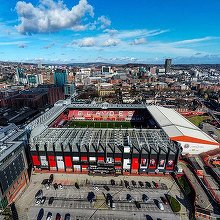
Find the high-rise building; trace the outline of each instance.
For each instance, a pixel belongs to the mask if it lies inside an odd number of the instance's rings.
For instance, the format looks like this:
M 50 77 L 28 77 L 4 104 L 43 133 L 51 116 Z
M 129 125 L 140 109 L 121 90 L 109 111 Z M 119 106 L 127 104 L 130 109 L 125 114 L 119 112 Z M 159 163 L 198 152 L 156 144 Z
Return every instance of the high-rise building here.
M 166 59 L 165 62 L 165 73 L 169 73 L 171 69 L 171 67 L 172 59 Z
M 67 70 L 57 69 L 54 71 L 54 84 L 60 87 L 64 87 L 65 84 L 67 84 L 67 74 L 68 74 Z
M 110 66 L 106 67 L 107 66 L 102 66 L 102 73 L 110 73 L 111 71 L 111 67 Z

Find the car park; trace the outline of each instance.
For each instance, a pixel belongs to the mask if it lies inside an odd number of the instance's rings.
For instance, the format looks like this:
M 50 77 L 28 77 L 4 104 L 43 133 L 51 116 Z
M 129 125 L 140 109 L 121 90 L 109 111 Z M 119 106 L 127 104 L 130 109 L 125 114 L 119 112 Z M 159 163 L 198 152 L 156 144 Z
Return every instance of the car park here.
M 57 212 L 55 220 L 61 220 L 61 216 L 59 212 L 58 214 Z
M 54 200 L 54 197 L 50 197 L 48 201 L 48 205 L 52 205 Z
M 71 218 L 69 213 L 65 214 L 64 220 L 70 220 Z
M 52 220 L 52 213 L 50 212 L 48 212 L 46 219 L 47 220 Z

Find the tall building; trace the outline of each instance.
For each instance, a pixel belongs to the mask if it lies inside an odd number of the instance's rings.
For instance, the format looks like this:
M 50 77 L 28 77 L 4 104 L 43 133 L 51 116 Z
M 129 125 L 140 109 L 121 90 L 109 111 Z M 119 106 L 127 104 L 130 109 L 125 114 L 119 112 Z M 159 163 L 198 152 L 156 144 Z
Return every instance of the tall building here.
M 166 59 L 165 62 L 165 73 L 169 73 L 171 69 L 171 67 L 172 59 Z
M 4 127 L 0 127 L 0 212 L 5 209 L 6 206 L 14 201 L 18 193 L 23 190 L 29 181 L 28 172 L 28 165 L 26 157 L 27 135 L 24 130 L 19 130 L 18 127 L 13 124 L 8 124 L 10 125 Z
M 54 71 L 54 84 L 60 87 L 64 87 L 65 84 L 67 84 L 67 74 L 68 74 L 67 70 L 57 69 Z
M 110 67 L 102 66 L 102 73 L 110 73 L 111 71 L 111 67 L 109 66 Z

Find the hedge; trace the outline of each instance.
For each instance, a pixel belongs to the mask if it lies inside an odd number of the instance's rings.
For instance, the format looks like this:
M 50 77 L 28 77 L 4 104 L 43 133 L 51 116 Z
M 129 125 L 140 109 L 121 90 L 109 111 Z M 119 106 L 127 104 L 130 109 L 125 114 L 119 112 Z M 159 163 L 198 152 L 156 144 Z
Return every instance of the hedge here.
M 169 195 L 166 195 L 170 205 L 173 212 L 179 212 L 181 209 L 180 203 L 173 197 Z

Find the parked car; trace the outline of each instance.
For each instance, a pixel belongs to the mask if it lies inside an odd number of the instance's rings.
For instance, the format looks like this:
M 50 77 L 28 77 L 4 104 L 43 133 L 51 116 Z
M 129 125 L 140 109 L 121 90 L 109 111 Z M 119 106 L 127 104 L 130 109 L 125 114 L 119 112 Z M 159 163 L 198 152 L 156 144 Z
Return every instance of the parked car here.
M 114 211 L 115 209 L 115 203 L 112 199 L 110 202 L 110 206 Z
M 134 201 L 135 205 L 139 210 L 141 207 L 140 203 L 138 201 Z
M 129 194 L 128 193 L 126 197 L 127 201 L 131 202 L 134 201 L 133 197 Z
M 162 203 L 160 202 L 158 202 L 158 208 L 163 211 L 164 211 L 164 207 Z
M 59 189 L 58 188 L 58 184 L 56 183 L 53 184 L 55 190 Z
M 76 181 L 75 186 L 77 189 L 80 189 L 79 185 Z
M 110 182 L 113 187 L 115 184 L 115 180 L 111 179 Z
M 99 189 L 96 185 L 94 188 L 94 190 L 99 191 Z
M 70 214 L 68 212 L 65 216 L 64 220 L 70 220 L 71 218 L 70 219 Z
M 168 202 L 166 198 L 164 197 L 160 197 L 162 202 L 165 204 L 168 204 Z
M 44 179 L 41 184 L 44 185 L 48 183 L 48 179 Z
M 133 180 L 131 181 L 133 186 L 136 187 L 137 183 L 136 185 L 136 181 Z
M 125 187 L 128 188 L 129 186 L 129 182 L 126 180 L 124 180 Z
M 52 213 L 50 212 L 48 212 L 46 219 L 47 220 L 51 220 L 52 218 Z
M 95 197 L 94 191 L 93 193 L 92 191 L 88 193 L 87 200 L 91 203 L 94 201 Z
M 43 204 L 45 203 L 46 199 L 46 197 L 44 195 L 41 199 L 40 203 Z
M 37 198 L 35 202 L 35 204 L 39 205 L 41 202 L 41 198 Z
M 149 182 L 145 182 L 146 188 L 151 188 L 151 184 Z
M 48 182 L 46 185 L 45 183 L 45 188 L 48 190 L 50 188 L 50 184 Z
M 35 195 L 35 199 L 42 198 L 43 194 L 43 191 L 40 189 Z
M 37 220 L 42 220 L 42 219 L 44 215 L 44 209 L 42 207 L 39 211 L 37 218 Z
M 108 191 L 110 191 L 110 188 L 106 185 L 104 185 L 103 188 Z
M 143 194 L 142 197 L 143 202 L 148 203 L 146 202 L 150 199 L 149 198 L 146 194 Z
M 58 214 L 57 212 L 55 220 L 61 220 L 61 216 L 59 212 Z
M 63 189 L 63 186 L 60 182 L 58 185 L 59 189 Z
M 53 201 L 54 201 L 54 197 L 50 197 L 48 201 L 48 205 L 52 205 Z
M 53 174 L 51 174 L 48 180 L 49 184 L 51 184 L 53 182 L 54 178 Z
M 144 187 L 144 183 L 142 181 L 138 181 L 140 187 Z

